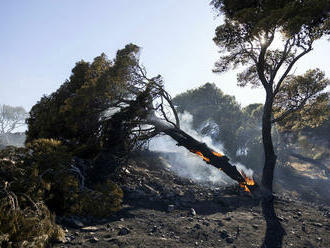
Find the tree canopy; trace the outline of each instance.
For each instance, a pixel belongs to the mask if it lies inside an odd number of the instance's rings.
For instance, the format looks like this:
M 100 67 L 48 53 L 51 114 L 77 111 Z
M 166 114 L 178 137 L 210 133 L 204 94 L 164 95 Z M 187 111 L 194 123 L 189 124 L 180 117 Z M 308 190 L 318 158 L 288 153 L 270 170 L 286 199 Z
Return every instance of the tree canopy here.
M 275 0 L 263 0 L 259 1 L 249 0 L 245 1 L 235 0 L 212 0 L 211 5 L 224 16 L 224 23 L 216 28 L 214 41 L 221 50 L 220 59 L 216 62 L 214 72 L 221 73 L 240 66 L 244 68 L 237 76 L 239 86 L 251 85 L 255 87 L 261 86 L 265 89 L 266 97 L 263 111 L 262 126 L 262 137 L 265 155 L 265 162 L 262 183 L 265 189 L 272 192 L 273 175 L 276 159 L 271 133 L 271 124 L 280 121 L 288 123 L 293 120 L 299 121 L 301 126 L 320 123 L 325 118 L 318 118 L 311 122 L 312 118 L 306 118 L 301 115 L 308 112 L 310 116 L 317 116 L 328 102 L 328 95 L 322 92 L 329 83 L 318 69 L 307 72 L 304 76 L 292 76 L 292 69 L 300 58 L 311 52 L 316 41 L 330 34 L 330 22 L 329 18 L 330 4 L 329 0 Z M 291 116 L 295 111 L 296 117 Z
M 74 154 L 92 156 L 102 149 L 110 149 L 124 152 L 142 143 L 157 134 L 156 128 L 147 122 L 147 115 L 159 112 L 158 117 L 174 125 L 178 125 L 178 119 L 169 95 L 163 88 L 162 76 L 148 78 L 144 67 L 139 64 L 139 47 L 133 44 L 127 44 L 125 48 L 118 51 L 114 60 L 108 60 L 104 53 L 95 58 L 92 63 L 82 61 L 78 62 L 72 71 L 71 77 L 55 92 L 48 96 L 44 96 L 37 104 L 33 106 L 28 119 L 27 143 L 38 138 L 50 138 L 58 140 L 69 147 Z M 168 108 L 172 109 L 175 124 L 167 116 Z
M 189 90 L 176 96 L 173 100 L 174 104 L 176 105 L 179 112 L 187 111 L 193 115 L 193 127 L 196 129 L 200 129 L 205 126 L 203 131 L 207 131 L 208 127 L 204 125 L 210 121 L 214 123 L 219 127 L 213 138 L 218 141 L 224 144 L 225 152 L 233 159 L 235 159 L 237 150 L 239 149 L 240 145 L 237 134 L 242 123 L 242 119 L 243 115 L 241 111 L 240 106 L 236 101 L 234 97 L 229 95 L 225 95 L 215 84 L 207 83 L 197 89 Z
M 11 133 L 11 132 L 25 124 L 25 118 L 27 117 L 27 113 L 23 107 L 15 107 L 8 105 L 0 105 L 0 134 Z

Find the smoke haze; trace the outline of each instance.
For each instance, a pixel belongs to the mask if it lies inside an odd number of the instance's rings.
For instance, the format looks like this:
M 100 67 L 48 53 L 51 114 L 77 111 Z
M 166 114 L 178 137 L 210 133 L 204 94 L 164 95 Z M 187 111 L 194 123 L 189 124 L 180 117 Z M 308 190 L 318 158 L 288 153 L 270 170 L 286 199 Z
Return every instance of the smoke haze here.
M 162 152 L 167 167 L 173 171 L 181 177 L 188 178 L 196 182 L 217 185 L 233 185 L 235 182 L 220 170 L 206 163 L 203 159 L 187 150 L 187 149 L 181 146 L 177 146 L 175 141 L 169 136 L 164 135 L 153 138 L 150 142 L 149 149 L 152 151 Z M 189 112 L 185 112 L 179 115 L 181 129 L 199 141 L 206 143 L 209 147 L 218 152 L 222 152 L 223 148 L 222 144 L 213 142 L 215 141 L 211 138 L 212 130 L 210 135 L 202 135 L 197 131 L 192 128 L 193 117 Z M 240 164 L 235 164 L 239 170 L 243 170 L 247 176 L 252 177 L 253 171 Z

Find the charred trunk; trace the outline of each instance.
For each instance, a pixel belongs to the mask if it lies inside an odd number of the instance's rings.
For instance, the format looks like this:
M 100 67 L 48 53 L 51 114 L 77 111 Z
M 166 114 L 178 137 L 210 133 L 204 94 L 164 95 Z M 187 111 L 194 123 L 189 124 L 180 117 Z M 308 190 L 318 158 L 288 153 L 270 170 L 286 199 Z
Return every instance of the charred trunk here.
M 267 93 L 264 109 L 262 121 L 262 137 L 265 157 L 265 161 L 263 170 L 262 181 L 262 185 L 267 192 L 268 190 L 268 193 L 272 193 L 273 187 L 273 178 L 276 161 L 277 158 L 274 151 L 274 148 L 272 140 L 271 130 L 272 126 L 271 119 L 272 111 L 273 97 L 272 93 Z
M 177 128 L 173 127 L 174 128 L 167 128 L 162 131 L 176 141 L 178 146 L 182 146 L 203 158 L 205 162 L 221 170 L 231 178 L 239 183 L 242 187 L 246 186 L 248 189 L 253 186 L 248 184 L 245 177 L 237 170 L 236 166 L 234 166 L 229 163 L 229 159 L 225 156 L 221 154 L 214 151 L 205 144 L 198 141 L 183 131 Z

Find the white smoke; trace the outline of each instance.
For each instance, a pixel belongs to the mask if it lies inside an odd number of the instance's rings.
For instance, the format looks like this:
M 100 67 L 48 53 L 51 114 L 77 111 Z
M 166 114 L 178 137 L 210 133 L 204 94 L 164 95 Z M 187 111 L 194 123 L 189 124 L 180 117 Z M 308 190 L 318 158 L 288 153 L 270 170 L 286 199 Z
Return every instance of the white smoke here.
M 219 185 L 230 185 L 236 183 L 220 170 L 204 162 L 199 156 L 192 153 L 182 146 L 177 146 L 175 141 L 171 137 L 163 135 L 152 139 L 149 146 L 150 150 L 164 153 L 164 158 L 168 161 L 167 167 L 182 177 L 188 178 L 196 182 Z M 206 143 L 209 147 L 218 152 L 223 152 L 223 145 L 219 143 L 215 143 L 211 136 L 213 136 L 215 129 L 220 129 L 215 123 L 211 123 L 210 136 L 204 135 L 192 128 L 193 117 L 189 112 L 185 112 L 179 115 L 181 129 L 199 141 Z M 253 171 L 240 164 L 235 164 L 239 169 L 244 171 L 248 177 L 253 175 Z M 206 125 L 205 123 L 202 128 Z

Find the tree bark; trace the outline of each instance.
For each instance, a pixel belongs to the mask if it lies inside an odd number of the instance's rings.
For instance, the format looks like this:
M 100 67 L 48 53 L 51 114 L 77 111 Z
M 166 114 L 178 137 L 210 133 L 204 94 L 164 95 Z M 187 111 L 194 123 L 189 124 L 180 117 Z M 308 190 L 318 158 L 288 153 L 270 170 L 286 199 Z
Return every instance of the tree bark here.
M 273 179 L 274 171 L 276 163 L 277 156 L 275 155 L 271 132 L 272 122 L 272 115 L 273 95 L 271 91 L 267 91 L 265 104 L 263 113 L 262 124 L 262 137 L 265 157 L 265 161 L 263 170 L 262 181 L 262 185 L 265 190 L 269 192 L 267 193 L 272 193 L 273 187 Z

